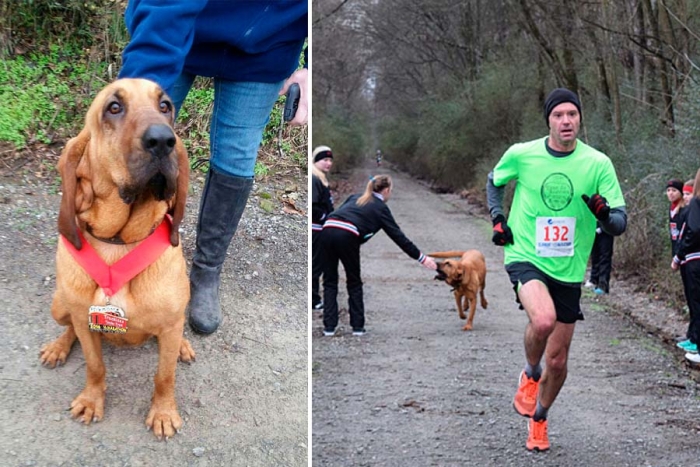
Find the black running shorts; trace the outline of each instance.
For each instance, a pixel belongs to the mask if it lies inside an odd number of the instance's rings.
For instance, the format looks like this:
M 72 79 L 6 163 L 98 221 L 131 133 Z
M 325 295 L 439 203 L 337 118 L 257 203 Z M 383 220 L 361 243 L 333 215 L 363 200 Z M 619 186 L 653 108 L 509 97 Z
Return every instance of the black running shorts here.
M 580 307 L 581 287 L 581 283 L 569 283 L 558 281 L 554 279 L 540 270 L 532 264 L 527 262 L 515 262 L 505 266 L 510 278 L 516 297 L 516 302 L 523 308 L 518 296 L 518 288 L 532 280 L 538 280 L 545 284 L 548 289 L 556 310 L 557 321 L 569 324 L 574 323 L 579 320 L 583 320 L 584 317 Z

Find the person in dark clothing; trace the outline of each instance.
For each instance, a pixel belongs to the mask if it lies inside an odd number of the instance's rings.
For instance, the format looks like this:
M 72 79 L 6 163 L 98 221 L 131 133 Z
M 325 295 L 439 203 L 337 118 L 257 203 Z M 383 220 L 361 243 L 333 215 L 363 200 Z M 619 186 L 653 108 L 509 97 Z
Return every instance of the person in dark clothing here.
M 591 254 L 591 270 L 589 280 L 585 285 L 593 288 L 596 294 L 600 295 L 609 293 L 609 285 L 612 265 L 614 237 L 603 230 L 599 222 L 596 228 L 596 235 Z
M 333 201 L 327 177 L 333 162 L 333 155 L 331 149 L 327 146 L 319 146 L 313 150 L 312 181 L 312 309 L 319 310 L 324 307 L 319 292 L 319 281 L 323 271 L 323 258 L 320 240 L 324 222 L 333 209 Z
M 190 274 L 189 324 L 195 332 L 206 334 L 213 333 L 223 320 L 219 296 L 220 274 L 230 242 L 233 237 L 253 186 L 256 158 L 270 114 L 278 98 L 295 82 L 300 86 L 300 98 L 296 115 L 289 125 L 305 125 L 308 115 L 307 68 L 298 69 L 299 61 L 307 36 L 308 21 L 308 2 L 263 0 L 245 2 L 239 1 L 193 0 L 174 2 L 155 0 L 129 0 L 124 20 L 132 38 L 123 51 L 123 63 L 119 78 L 145 78 L 157 82 L 173 101 L 177 113 L 197 76 L 213 77 L 214 103 L 211 117 L 209 170 L 201 198 L 196 233 L 196 246 Z
M 693 324 L 693 314 L 696 307 L 692 305 L 693 299 L 693 285 L 688 276 L 688 268 L 683 263 L 680 267 L 681 278 L 684 290 L 684 296 L 689 309 L 690 320 L 686 334 L 686 339 L 676 344 L 676 346 L 689 353 L 697 353 L 697 342 L 694 335 Z M 681 244 L 686 227 L 688 213 L 693 196 L 694 188 L 694 180 L 688 180 L 683 187 L 683 206 L 680 210 L 677 216 L 677 220 L 679 227 L 679 238 L 676 244 L 676 253 Z
M 387 175 L 379 175 L 371 177 L 363 194 L 351 195 L 342 205 L 329 216 L 323 227 L 321 239 L 324 254 L 323 263 L 324 290 L 323 305 L 324 336 L 335 336 L 338 320 L 338 307 L 337 303 L 338 283 L 338 266 L 341 261 L 346 272 L 349 303 L 350 324 L 356 337 L 365 334 L 365 323 L 362 282 L 360 272 L 360 246 L 371 238 L 381 229 L 409 256 L 431 270 L 437 270 L 437 265 L 433 259 L 424 255 L 404 234 L 396 223 L 390 210 L 386 203 L 390 197 L 392 188 L 391 178 Z
M 695 177 L 694 194 L 688 206 L 685 221 L 675 254 L 671 264 L 672 270 L 681 270 L 684 275 L 684 285 L 690 313 L 690 322 L 688 332 L 689 345 L 685 347 L 686 353 L 685 358 L 696 363 L 700 363 L 697 346 L 700 341 L 700 296 L 697 292 L 700 288 L 700 200 L 699 196 L 700 180 L 700 169 Z
M 679 221 L 679 216 L 681 209 L 684 205 L 683 196 L 682 198 L 683 182 L 676 179 L 670 179 L 666 185 L 666 194 L 670 203 L 669 220 L 669 228 L 671 243 L 672 255 L 675 255 L 681 227 L 681 223 Z

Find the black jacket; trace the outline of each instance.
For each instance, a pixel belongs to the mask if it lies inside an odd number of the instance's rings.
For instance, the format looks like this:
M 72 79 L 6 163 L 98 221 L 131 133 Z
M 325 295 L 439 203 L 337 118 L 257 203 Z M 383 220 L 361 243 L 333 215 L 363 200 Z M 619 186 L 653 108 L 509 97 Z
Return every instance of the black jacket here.
M 328 219 L 335 219 L 353 224 L 357 228 L 359 235 L 360 243 L 365 243 L 381 229 L 385 231 L 392 240 L 398 246 L 409 256 L 414 259 L 419 260 L 422 258 L 421 252 L 405 235 L 396 223 L 389 208 L 383 200 L 375 196 L 365 205 L 359 206 L 356 202 L 360 195 L 356 194 L 351 196 L 343 203 L 344 204 L 330 215 Z
M 681 263 L 692 260 L 700 259 L 700 198 L 693 197 L 690 203 L 684 210 L 684 224 L 681 236 L 677 243 L 677 247 L 675 253 L 675 258 Z
M 334 210 L 332 197 L 330 189 L 322 183 L 321 179 L 314 175 L 312 175 L 312 224 L 320 228 L 329 215 Z
M 674 256 L 678 248 L 678 242 L 683 222 L 683 218 L 686 215 L 682 214 L 685 208 L 680 208 L 674 215 L 671 211 L 669 214 L 669 230 L 671 242 L 672 253 Z

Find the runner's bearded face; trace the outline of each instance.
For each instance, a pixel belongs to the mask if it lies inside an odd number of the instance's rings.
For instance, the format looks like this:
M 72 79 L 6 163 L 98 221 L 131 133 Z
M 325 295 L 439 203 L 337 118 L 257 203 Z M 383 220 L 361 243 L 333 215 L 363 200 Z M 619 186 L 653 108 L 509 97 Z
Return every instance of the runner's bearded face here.
M 549 115 L 550 137 L 550 148 L 563 152 L 572 151 L 575 147 L 576 140 L 580 127 L 580 115 L 575 105 L 569 102 L 565 102 L 556 106 Z

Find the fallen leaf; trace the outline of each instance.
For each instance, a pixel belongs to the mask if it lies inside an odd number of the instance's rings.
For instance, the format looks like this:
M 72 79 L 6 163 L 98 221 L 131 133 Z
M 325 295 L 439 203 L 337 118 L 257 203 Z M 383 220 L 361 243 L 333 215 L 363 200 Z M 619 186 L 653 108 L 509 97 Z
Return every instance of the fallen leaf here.
M 289 214 L 296 214 L 304 216 L 305 212 L 302 210 L 297 208 L 295 204 L 291 201 L 284 199 L 283 201 L 284 205 L 283 208 L 283 212 Z

